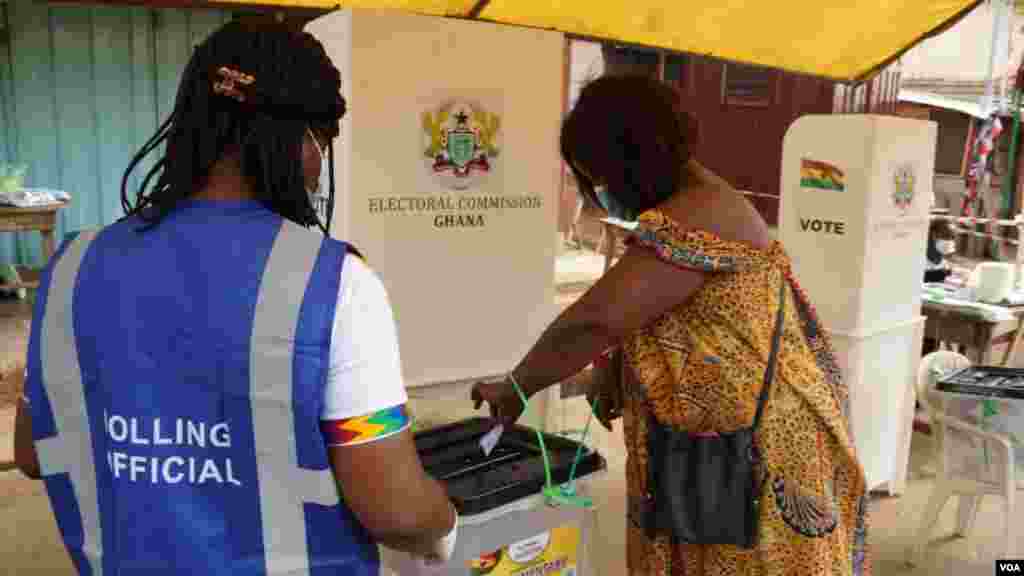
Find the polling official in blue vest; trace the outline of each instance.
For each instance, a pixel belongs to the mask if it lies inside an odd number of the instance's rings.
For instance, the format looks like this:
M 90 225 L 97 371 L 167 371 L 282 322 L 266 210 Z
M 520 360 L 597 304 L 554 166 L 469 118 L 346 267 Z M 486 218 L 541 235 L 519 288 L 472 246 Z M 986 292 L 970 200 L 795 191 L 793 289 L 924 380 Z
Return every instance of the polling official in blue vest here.
M 121 186 L 126 218 L 101 230 L 83 232 L 65 242 L 44 271 L 32 323 L 26 390 L 18 409 L 15 458 L 23 473 L 43 479 L 65 544 L 80 574 L 378 575 L 378 543 L 436 562 L 452 555 L 457 517 L 442 485 L 425 474 L 411 438 L 394 319 L 383 284 L 351 247 L 326 235 L 333 203 L 332 144 L 345 111 L 340 74 L 313 36 L 280 25 L 231 22 L 196 48 L 184 72 L 173 112 L 130 163 Z M 310 198 L 321 186 L 328 191 L 328 214 L 318 215 Z M 145 156 L 165 145 L 165 153 L 147 171 L 136 172 Z

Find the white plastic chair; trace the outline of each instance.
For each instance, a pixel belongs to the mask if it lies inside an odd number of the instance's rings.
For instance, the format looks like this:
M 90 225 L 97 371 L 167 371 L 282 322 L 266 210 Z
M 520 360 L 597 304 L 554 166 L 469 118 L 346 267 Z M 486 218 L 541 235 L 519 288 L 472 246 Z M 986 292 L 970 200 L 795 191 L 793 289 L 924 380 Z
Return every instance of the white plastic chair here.
M 1003 435 L 986 431 L 963 419 L 965 408 L 977 404 L 978 400 L 957 398 L 935 390 L 935 384 L 940 376 L 951 371 L 970 366 L 970 361 L 963 355 L 949 351 L 938 351 L 926 355 L 920 363 L 916 387 L 918 400 L 927 412 L 931 425 L 937 471 L 931 496 L 925 508 L 916 540 L 908 559 L 911 565 L 921 564 L 933 529 L 945 504 L 953 496 L 959 496 L 957 525 L 955 535 L 966 538 L 972 530 L 982 497 L 988 495 L 1001 496 L 1004 500 L 1004 519 L 1005 551 L 1002 558 L 1013 558 L 1015 545 L 1011 519 L 1014 515 L 1015 493 L 1020 488 L 1017 483 L 1013 448 L 1010 439 Z

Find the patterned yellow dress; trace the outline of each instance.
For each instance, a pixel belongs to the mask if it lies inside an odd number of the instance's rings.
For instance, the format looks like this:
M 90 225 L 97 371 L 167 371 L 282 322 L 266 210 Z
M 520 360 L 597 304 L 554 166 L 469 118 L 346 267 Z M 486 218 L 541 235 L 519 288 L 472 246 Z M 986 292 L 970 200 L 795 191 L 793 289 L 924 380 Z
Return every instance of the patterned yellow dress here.
M 790 272 L 790 263 L 779 242 L 762 251 L 703 231 L 686 231 L 660 211 L 643 213 L 629 243 L 652 249 L 660 258 L 672 264 L 709 273 L 704 284 L 689 300 L 623 341 L 628 366 L 623 423 L 628 456 L 627 475 L 630 518 L 627 529 L 628 563 L 631 574 L 655 576 L 823 576 L 860 576 L 872 573 L 866 547 L 867 499 L 864 476 L 856 456 L 848 416 L 848 394 L 829 343 L 813 309 Z M 777 371 L 757 437 L 768 476 L 762 496 L 759 547 L 751 552 L 730 546 L 672 545 L 665 536 L 649 541 L 639 527 L 638 513 L 645 489 L 647 457 L 647 418 L 651 410 L 659 422 L 693 432 L 730 431 L 751 425 L 768 356 L 778 303 L 779 281 L 788 280 L 785 322 Z

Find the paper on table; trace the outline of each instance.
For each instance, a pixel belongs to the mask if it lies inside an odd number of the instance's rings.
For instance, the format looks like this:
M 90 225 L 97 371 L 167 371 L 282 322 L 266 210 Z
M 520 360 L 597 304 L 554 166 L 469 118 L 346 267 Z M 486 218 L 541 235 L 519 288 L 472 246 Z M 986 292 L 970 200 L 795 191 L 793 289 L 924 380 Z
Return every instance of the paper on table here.
M 937 303 L 971 313 L 987 321 L 994 322 L 1013 321 L 1015 317 L 1011 310 L 1004 306 L 992 305 L 955 297 L 947 297 L 935 294 L 926 290 L 922 292 L 922 300 Z
M 1017 306 L 1024 305 L 1024 291 L 1016 290 L 1008 296 L 1006 301 L 1009 305 L 1013 306 Z
M 503 432 L 503 425 L 497 425 L 480 439 L 480 445 L 486 457 L 489 455 L 497 444 Z
M 22 188 L 9 193 L 0 193 L 0 204 L 9 205 L 19 208 L 28 208 L 48 206 L 65 202 L 70 201 L 70 195 L 65 191 L 39 188 Z

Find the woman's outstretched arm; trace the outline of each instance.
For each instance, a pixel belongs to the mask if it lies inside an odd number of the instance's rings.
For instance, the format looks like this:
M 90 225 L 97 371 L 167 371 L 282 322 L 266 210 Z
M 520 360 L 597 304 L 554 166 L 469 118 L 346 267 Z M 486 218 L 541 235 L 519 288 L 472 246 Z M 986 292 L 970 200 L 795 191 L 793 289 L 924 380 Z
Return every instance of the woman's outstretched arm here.
M 529 396 L 577 373 L 593 361 L 595 357 L 630 333 L 646 325 L 669 310 L 685 302 L 704 283 L 705 273 L 682 268 L 661 261 L 650 249 L 633 245 L 624 256 L 578 300 L 569 307 L 549 326 L 515 369 L 514 374 Z

